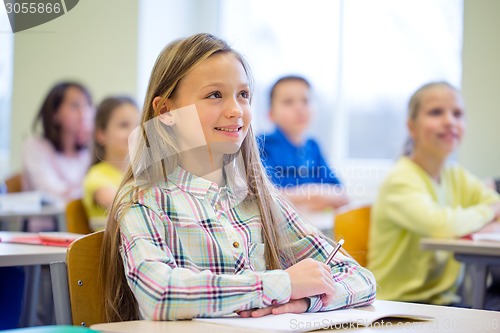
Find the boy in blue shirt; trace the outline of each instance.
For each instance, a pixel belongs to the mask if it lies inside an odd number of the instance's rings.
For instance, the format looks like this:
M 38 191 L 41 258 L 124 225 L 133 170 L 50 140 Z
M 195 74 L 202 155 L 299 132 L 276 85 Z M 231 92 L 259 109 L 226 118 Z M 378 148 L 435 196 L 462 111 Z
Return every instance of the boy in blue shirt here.
M 328 166 L 322 155 L 319 147 L 315 140 L 308 138 L 305 134 L 311 119 L 311 85 L 305 78 L 298 76 L 286 76 L 279 79 L 272 87 L 270 93 L 270 105 L 269 116 L 276 125 L 274 133 L 259 137 L 259 142 L 261 146 L 261 156 L 270 177 L 277 187 L 296 205 L 311 211 L 323 210 L 327 208 L 337 208 L 348 203 L 348 199 L 340 181 L 333 171 Z

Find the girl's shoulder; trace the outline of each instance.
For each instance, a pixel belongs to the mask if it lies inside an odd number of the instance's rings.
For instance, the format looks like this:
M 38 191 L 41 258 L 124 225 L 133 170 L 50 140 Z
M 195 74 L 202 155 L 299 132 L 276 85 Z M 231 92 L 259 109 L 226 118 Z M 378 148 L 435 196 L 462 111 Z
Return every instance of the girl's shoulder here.
M 55 153 L 55 149 L 51 143 L 46 139 L 41 136 L 37 135 L 30 137 L 24 142 L 24 149 L 26 153 L 32 152 L 43 153 L 48 153 L 53 154 Z
M 166 196 L 170 195 L 170 190 L 166 187 L 159 184 L 154 184 L 146 186 L 142 185 L 137 185 L 133 180 L 121 187 L 119 195 L 121 196 L 122 201 L 129 202 L 135 204 L 139 204 L 144 206 L 151 207 L 160 206 L 163 201 L 164 203 Z

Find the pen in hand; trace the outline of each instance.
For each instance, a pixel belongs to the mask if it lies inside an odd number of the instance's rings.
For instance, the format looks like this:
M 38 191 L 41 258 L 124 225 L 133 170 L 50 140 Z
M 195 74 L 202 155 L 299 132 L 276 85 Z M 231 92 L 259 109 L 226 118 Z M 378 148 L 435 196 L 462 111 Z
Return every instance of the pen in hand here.
M 325 262 L 325 264 L 329 264 L 332 260 L 337 252 L 339 251 L 342 246 L 344 242 L 344 239 L 341 239 L 337 244 L 337 245 L 332 252 L 328 257 Z

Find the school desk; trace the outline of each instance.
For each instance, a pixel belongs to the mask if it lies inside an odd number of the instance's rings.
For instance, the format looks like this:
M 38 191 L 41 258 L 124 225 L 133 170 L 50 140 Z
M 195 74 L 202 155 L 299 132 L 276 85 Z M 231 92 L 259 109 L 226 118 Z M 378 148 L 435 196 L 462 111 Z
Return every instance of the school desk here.
M 397 319 L 379 321 L 367 327 L 337 329 L 334 331 L 359 332 L 382 332 L 386 331 L 395 332 L 451 332 L 455 333 L 468 332 L 500 332 L 500 312 L 488 311 L 409 303 L 375 300 L 374 309 L 381 308 L 396 313 L 407 313 L 415 315 L 431 316 L 435 319 L 428 321 L 408 321 Z M 91 328 L 106 333 L 133 333 L 137 332 L 160 333 L 181 332 L 185 333 L 206 332 L 230 333 L 253 332 L 252 330 L 194 321 L 131 321 L 91 325 Z M 272 332 L 271 326 L 268 332 Z
M 36 308 L 38 301 L 38 294 L 41 266 L 56 261 L 65 261 L 66 255 L 66 247 L 61 247 L 38 245 L 4 243 L 0 242 L 0 266 L 4 267 L 13 266 L 26 266 L 26 283 L 21 323 L 21 327 L 34 326 L 36 318 Z M 12 234 L 8 232 L 0 232 L 0 239 L 4 235 Z
M 483 309 L 485 296 L 488 267 L 494 265 L 500 265 L 500 242 L 488 241 L 477 241 L 461 239 L 434 239 L 426 238 L 421 240 L 421 249 L 438 251 L 437 250 L 453 252 L 456 259 L 464 263 L 470 267 L 469 271 L 472 278 L 472 290 L 473 294 L 472 303 L 472 307 L 476 309 Z
M 11 211 L 7 210 L 0 210 L 0 221 L 5 224 L 8 223 L 10 224 L 15 223 L 20 225 L 21 221 L 26 218 L 37 217 L 52 217 L 56 218 L 58 231 L 66 231 L 66 224 L 64 216 L 65 210 L 61 205 L 53 204 L 41 205 L 40 210 Z M 15 230 L 21 230 L 18 226 Z M 10 227 L 7 229 L 12 230 Z

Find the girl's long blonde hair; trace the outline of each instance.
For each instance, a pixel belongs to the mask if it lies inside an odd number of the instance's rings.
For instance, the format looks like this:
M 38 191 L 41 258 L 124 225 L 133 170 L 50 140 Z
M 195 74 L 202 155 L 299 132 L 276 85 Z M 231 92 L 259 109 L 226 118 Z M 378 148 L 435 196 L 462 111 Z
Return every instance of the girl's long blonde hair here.
M 138 303 L 127 283 L 120 251 L 121 242 L 119 221 L 124 211 L 134 203 L 139 194 L 161 178 L 165 181 L 165 175 L 179 163 L 176 157 L 176 145 L 168 135 L 161 135 L 169 130 L 158 121 L 154 128 L 161 139 L 159 143 L 152 143 L 145 139 L 143 145 L 135 148 L 136 154 L 132 159 L 110 211 L 103 239 L 100 269 L 99 273 L 103 284 L 105 313 L 107 322 L 139 319 Z M 250 69 L 243 57 L 222 40 L 211 35 L 202 33 L 173 42 L 164 48 L 157 59 L 153 68 L 145 100 L 141 125 L 143 133 L 146 131 L 144 127 L 152 124 L 151 120 L 158 116 L 153 107 L 153 99 L 159 95 L 163 100 L 174 96 L 178 84 L 195 66 L 215 54 L 231 53 L 236 56 L 243 66 L 248 77 L 252 90 L 253 83 Z M 246 172 L 246 180 L 248 188 L 248 198 L 256 203 L 260 211 L 262 227 L 262 235 L 265 245 L 265 258 L 268 269 L 281 269 L 285 261 L 289 265 L 296 263 L 294 257 L 287 245 L 286 233 L 280 232 L 286 223 L 278 205 L 274 199 L 275 189 L 268 179 L 261 162 L 255 137 L 250 126 L 246 137 L 243 141 L 240 150 Z M 142 152 L 147 151 L 150 144 L 158 144 L 168 151 L 164 156 L 171 156 L 145 170 L 144 165 L 138 165 Z M 146 174 L 139 183 L 136 177 Z

